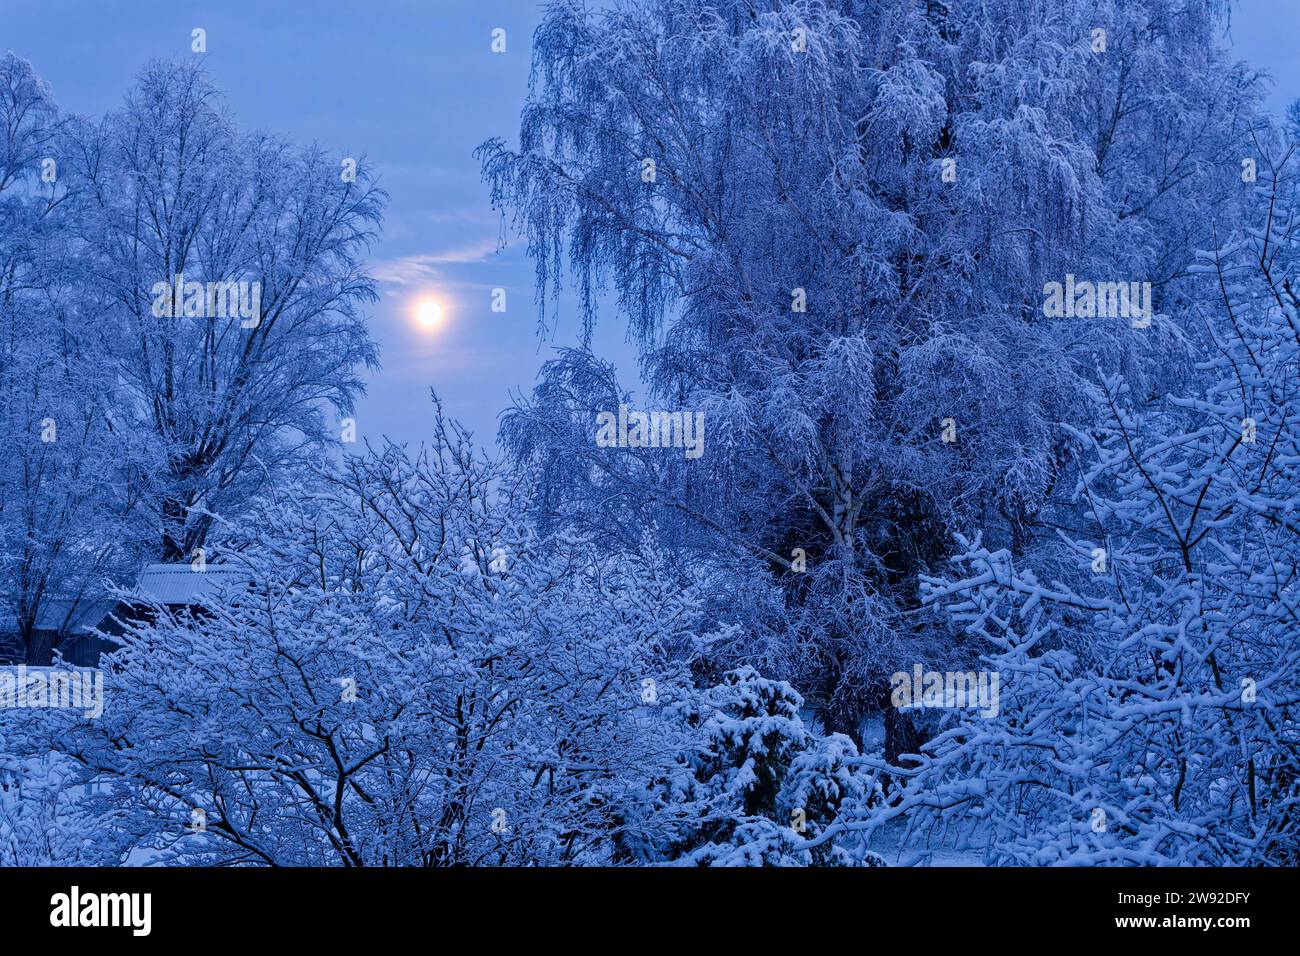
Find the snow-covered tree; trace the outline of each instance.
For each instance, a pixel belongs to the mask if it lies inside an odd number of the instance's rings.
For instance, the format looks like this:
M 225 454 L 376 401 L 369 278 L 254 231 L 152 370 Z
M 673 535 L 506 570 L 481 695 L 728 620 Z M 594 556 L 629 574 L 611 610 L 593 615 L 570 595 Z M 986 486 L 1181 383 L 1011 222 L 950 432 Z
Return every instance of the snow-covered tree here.
M 0 619 L 13 622 L 22 654 L 29 663 L 49 664 L 54 642 L 84 602 L 95 599 L 104 576 L 120 572 L 141 529 L 132 525 L 140 492 L 131 477 L 143 473 L 141 447 L 113 411 L 113 379 L 103 360 L 103 330 L 92 298 L 83 287 L 68 236 L 76 231 L 57 159 L 64 158 L 65 131 L 50 94 L 29 65 L 11 54 L 0 60 L 0 306 Z
M 882 675 L 937 639 L 912 623 L 918 575 L 945 555 L 953 527 L 976 520 L 1020 554 L 1044 536 L 1040 519 L 1067 468 L 1069 440 L 1056 425 L 1092 414 L 1083 384 L 1095 365 L 1123 366 L 1135 384 L 1155 380 L 1167 363 L 1165 312 L 1181 300 L 1180 282 L 1202 228 L 1239 195 L 1240 143 L 1257 124 L 1255 77 L 1227 60 L 1216 37 L 1218 4 L 1200 1 L 1003 0 L 981 4 L 710 0 L 669 0 L 596 9 L 569 2 L 552 3 L 535 39 L 533 81 L 516 150 L 493 140 L 480 149 L 495 202 L 510 210 L 536 261 L 544 331 L 567 260 L 590 329 L 605 286 L 640 346 L 647 385 L 658 406 L 705 412 L 708 451 L 696 462 L 667 461 L 649 471 L 622 449 L 594 448 L 591 400 L 615 397 L 596 361 L 575 350 L 545 369 L 537 394 L 516 408 L 507 436 L 517 456 L 541 464 L 552 505 L 581 513 L 594 507 L 570 494 L 595 484 L 612 505 L 630 496 L 674 510 L 685 546 L 743 548 L 781 580 L 793 617 L 781 673 L 805 687 L 829 728 L 855 734 L 861 714 L 878 706 Z M 1043 288 L 1068 276 L 1151 283 L 1150 326 L 1092 316 L 1044 317 Z
M 332 411 L 346 414 L 361 391 L 357 367 L 377 362 L 359 307 L 375 295 L 360 261 L 379 219 L 383 198 L 364 163 L 342 166 L 322 152 L 236 129 L 207 77 L 194 65 L 156 64 L 145 70 L 123 108 L 97 122 L 60 118 L 49 90 L 27 63 L 10 54 L 0 61 L 0 477 L 0 614 L 13 619 L 29 662 L 48 663 L 58 628 L 110 578 L 130 579 L 145 554 L 190 561 L 218 513 L 241 513 L 260 492 L 333 437 Z
M 1300 296 L 1296 288 L 1298 206 L 1292 152 L 1262 165 L 1252 225 L 1199 259 L 1194 271 L 1219 292 L 1221 313 L 1203 332 L 1210 344 L 1201 365 L 1212 381 L 1202 393 L 1145 402 L 1115 376 L 1104 376 L 1092 395 L 1102 412 L 1096 429 L 1075 432 L 1093 459 L 1079 480 L 1078 494 L 1095 519 L 1094 534 L 1068 540 L 1078 555 L 1084 581 L 1044 581 L 1005 550 L 967 541 L 954 579 L 926 578 L 924 594 L 983 644 L 985 667 L 1002 675 L 1000 709 L 993 719 L 951 717 L 917 755 L 903 760 L 891 806 L 867 815 L 849 830 L 870 830 L 893 816 L 905 815 L 915 835 L 946 829 L 984 849 L 992 862 L 1031 864 L 1295 865 L 1300 851 L 1300 767 L 1297 731 L 1300 682 L 1296 576 L 1300 571 L 1300 391 Z
M 348 414 L 362 389 L 358 368 L 378 364 L 361 310 L 376 294 L 361 262 L 379 222 L 385 194 L 374 184 L 367 164 L 237 128 L 207 75 L 194 64 L 156 63 L 144 70 L 122 108 L 97 122 L 77 122 L 60 168 L 66 170 L 86 282 L 96 295 L 110 350 L 105 359 L 120 384 L 115 399 L 125 425 L 154 443 L 153 502 L 160 534 L 155 553 L 168 560 L 188 560 L 211 528 L 209 514 L 241 508 L 299 454 L 336 438 L 333 414 Z
M 118 827 L 167 861 L 343 865 L 568 864 L 608 859 L 615 838 L 658 844 L 624 807 L 638 799 L 633 782 L 669 772 L 683 744 L 661 712 L 688 691 L 697 597 L 666 573 L 652 551 L 604 561 L 586 541 L 554 539 L 541 546 L 525 525 L 527 498 L 509 477 L 479 458 L 458 428 L 440 419 L 436 444 L 413 459 L 394 446 L 360 457 L 263 505 L 242 529 L 223 536 L 227 564 L 245 572 L 248 587 L 230 589 L 197 616 L 156 610 L 154 621 L 132 627 L 109 662 L 105 714 L 93 722 L 55 715 L 56 744 L 101 788 L 91 805 L 119 811 Z
M 873 780 L 855 766 L 858 752 L 849 738 L 815 736 L 801 718 L 802 699 L 789 686 L 741 669 L 700 691 L 693 669 L 716 634 L 702 632 L 702 583 L 649 543 L 616 554 L 576 535 L 535 533 L 528 483 L 479 455 L 457 426 L 438 414 L 435 443 L 414 457 L 394 445 L 343 461 L 263 502 L 245 524 L 218 524 L 230 584 L 196 609 L 178 612 L 158 605 L 120 637 L 121 649 L 106 658 L 104 714 L 92 719 L 67 712 L 0 711 L 0 740 L 15 761 L 56 754 L 59 785 L 91 789 L 68 805 L 83 825 L 103 834 L 102 851 L 160 863 L 314 865 L 558 865 L 680 862 L 701 865 L 879 865 L 852 835 L 810 853 L 794 845 L 876 799 Z M 24 833 L 46 834 L 29 798 Z

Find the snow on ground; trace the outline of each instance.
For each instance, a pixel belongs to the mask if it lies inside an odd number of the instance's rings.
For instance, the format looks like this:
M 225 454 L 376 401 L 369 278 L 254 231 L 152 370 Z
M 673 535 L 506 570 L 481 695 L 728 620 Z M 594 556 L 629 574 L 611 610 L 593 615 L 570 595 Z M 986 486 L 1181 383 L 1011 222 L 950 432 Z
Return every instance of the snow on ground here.
M 984 867 L 982 851 L 958 849 L 951 845 L 951 840 L 937 844 L 927 843 L 923 835 L 914 835 L 910 840 L 906 839 L 906 821 L 896 819 L 874 833 L 870 848 L 884 856 L 889 865 L 916 865 L 938 867 Z M 883 714 L 876 714 L 865 718 L 859 729 L 864 753 L 883 753 L 885 738 Z
M 950 845 L 936 844 L 927 844 L 923 834 L 905 841 L 906 822 L 902 821 L 892 821 L 873 834 L 870 849 L 881 854 L 890 866 L 906 866 L 913 865 L 935 867 L 984 867 L 983 856 L 981 851 L 958 849 Z

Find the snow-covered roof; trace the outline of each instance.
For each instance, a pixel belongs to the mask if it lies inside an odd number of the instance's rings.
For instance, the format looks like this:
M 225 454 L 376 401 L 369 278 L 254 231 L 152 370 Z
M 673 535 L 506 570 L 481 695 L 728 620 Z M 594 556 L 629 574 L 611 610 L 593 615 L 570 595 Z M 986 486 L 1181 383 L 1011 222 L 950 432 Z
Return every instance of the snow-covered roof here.
M 62 599 L 46 599 L 38 610 L 35 628 L 39 630 L 74 633 L 100 625 L 116 607 L 116 601 L 112 599 L 90 600 L 73 601 Z M 13 614 L 0 614 L 0 633 L 17 632 L 17 622 Z
M 222 589 L 247 583 L 248 575 L 242 569 L 218 565 L 209 565 L 202 571 L 195 570 L 189 563 L 174 564 L 150 564 L 143 569 L 137 582 L 136 589 L 158 603 L 168 605 L 184 605 L 200 603 L 202 599 L 214 596 Z
M 204 571 L 195 571 L 189 563 L 151 564 L 143 567 L 135 588 L 146 597 L 160 604 L 174 606 L 198 604 L 205 598 L 215 597 L 221 589 L 241 586 L 250 579 L 243 569 L 220 565 L 208 565 Z M 36 629 L 75 634 L 101 626 L 119 604 L 114 598 L 73 601 L 48 597 L 39 608 Z M 0 635 L 15 633 L 18 628 L 14 614 L 0 612 Z

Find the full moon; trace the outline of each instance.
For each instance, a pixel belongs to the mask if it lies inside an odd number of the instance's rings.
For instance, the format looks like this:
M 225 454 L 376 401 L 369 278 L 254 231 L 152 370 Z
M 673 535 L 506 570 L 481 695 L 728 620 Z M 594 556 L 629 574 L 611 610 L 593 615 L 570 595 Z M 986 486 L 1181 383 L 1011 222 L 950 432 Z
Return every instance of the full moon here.
M 423 327 L 432 328 L 439 324 L 442 318 L 443 310 L 441 304 L 434 300 L 427 300 L 420 303 L 417 308 L 417 320 Z

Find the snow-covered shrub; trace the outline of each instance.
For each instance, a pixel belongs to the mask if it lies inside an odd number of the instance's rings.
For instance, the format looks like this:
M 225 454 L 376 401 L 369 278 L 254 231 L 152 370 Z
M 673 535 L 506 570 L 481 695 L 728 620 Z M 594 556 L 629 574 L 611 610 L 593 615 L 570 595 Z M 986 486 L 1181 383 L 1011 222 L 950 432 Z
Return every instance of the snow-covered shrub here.
M 685 864 L 716 866 L 782 865 L 883 865 L 879 857 L 861 849 L 855 838 L 822 844 L 810 851 L 801 847 L 802 840 L 816 836 L 836 820 L 841 809 L 850 807 L 859 812 L 877 796 L 873 781 L 859 768 L 855 743 L 844 735 L 816 736 L 800 718 L 804 700 L 785 682 L 764 679 L 748 667 L 727 673 L 720 684 L 676 706 L 676 716 L 698 733 L 695 750 L 684 756 L 680 772 L 664 783 L 664 805 L 679 816 L 682 828 L 669 854 Z
M 888 818 L 905 813 L 914 834 L 951 826 L 999 863 L 1294 865 L 1300 860 L 1300 736 L 1296 722 L 1300 693 L 1300 387 L 1300 297 L 1294 285 L 1299 218 L 1284 161 L 1260 189 L 1260 226 L 1203 258 L 1197 271 L 1222 292 L 1222 318 L 1205 329 L 1207 388 L 1200 394 L 1142 403 L 1117 377 L 1105 376 L 1093 395 L 1102 412 L 1100 428 L 1075 435 L 1091 451 L 1077 492 L 1096 518 L 1096 540 L 1067 539 L 1091 573 L 1086 587 L 1042 581 L 1007 552 L 964 541 L 954 580 L 926 578 L 922 595 L 984 643 L 986 667 L 1002 674 L 1001 710 L 994 719 L 954 718 L 899 773 L 904 781 L 891 806 L 848 828 L 870 830 Z M 1086 643 L 1073 638 L 1080 618 L 1088 623 Z
M 111 865 L 122 863 L 127 850 L 111 822 L 111 813 L 106 817 L 97 813 L 93 790 L 77 782 L 78 776 L 67 760 L 56 753 L 24 758 L 0 755 L 0 866 Z M 0 712 L 0 743 L 4 740 L 3 727 L 22 714 Z
M 64 783 L 95 789 L 75 810 L 102 822 L 105 859 L 216 865 L 559 865 L 640 862 L 835 864 L 875 862 L 851 839 L 807 853 L 793 844 L 833 822 L 842 806 L 868 803 L 873 790 L 852 765 L 857 751 L 847 737 L 815 737 L 800 719 L 801 698 L 787 685 L 742 669 L 706 691 L 696 690 L 692 668 L 718 633 L 701 634 L 704 601 L 693 572 L 674 565 L 651 544 L 613 551 L 579 535 L 539 535 L 530 521 L 528 482 L 478 455 L 457 427 L 438 418 L 435 444 L 414 458 L 392 445 L 320 470 L 258 506 L 252 521 L 225 528 L 216 557 L 239 572 L 200 607 L 180 612 L 160 606 L 128 627 L 119 650 L 105 657 L 105 711 L 94 720 L 65 710 L 4 714 L 17 753 L 57 753 Z M 70 863 L 84 853 L 55 827 L 49 848 L 23 851 Z
M 155 622 L 132 627 L 108 662 L 105 712 L 95 722 L 41 714 L 56 746 L 111 790 L 110 802 L 126 812 L 118 827 L 165 862 L 355 865 L 550 864 L 600 862 L 629 823 L 617 818 L 630 782 L 670 770 L 680 748 L 661 712 L 690 686 L 684 668 L 694 645 L 693 596 L 648 553 L 605 558 L 581 540 L 536 540 L 526 525 L 527 496 L 509 476 L 478 458 L 455 427 L 439 423 L 437 445 L 414 460 L 397 448 L 348 459 L 340 468 L 261 506 L 253 521 L 226 534 L 224 561 L 247 572 L 248 589 L 229 589 L 199 615 L 158 613 Z

